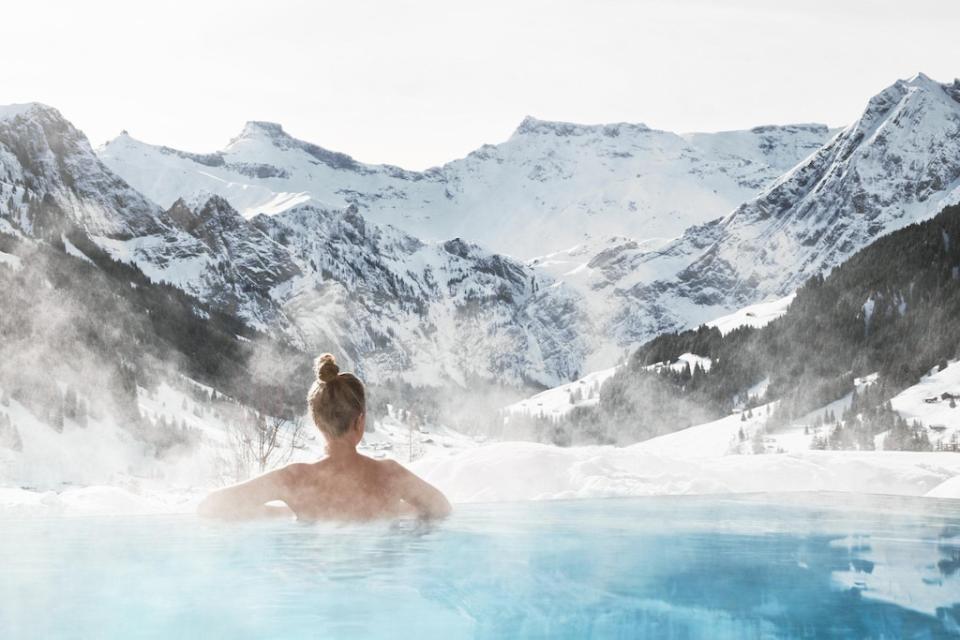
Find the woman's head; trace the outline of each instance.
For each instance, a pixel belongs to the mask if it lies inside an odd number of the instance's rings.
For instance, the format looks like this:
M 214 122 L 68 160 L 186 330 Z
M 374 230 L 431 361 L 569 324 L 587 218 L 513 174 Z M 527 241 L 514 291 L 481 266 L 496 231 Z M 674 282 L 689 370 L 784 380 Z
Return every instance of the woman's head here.
M 308 394 L 308 403 L 314 423 L 328 439 L 340 438 L 358 426 L 359 422 L 365 411 L 365 392 L 363 384 L 357 377 L 350 373 L 340 373 L 333 354 L 324 354 L 315 360 L 315 369 L 317 377 Z

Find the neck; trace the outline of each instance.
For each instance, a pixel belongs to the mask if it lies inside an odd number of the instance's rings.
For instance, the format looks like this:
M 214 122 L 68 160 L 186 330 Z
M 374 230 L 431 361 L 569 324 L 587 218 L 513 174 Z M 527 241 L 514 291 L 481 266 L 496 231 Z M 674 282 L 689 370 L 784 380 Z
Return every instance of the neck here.
M 327 441 L 326 449 L 328 457 L 337 457 L 339 458 L 353 456 L 357 455 L 356 446 L 345 439 L 332 439 Z

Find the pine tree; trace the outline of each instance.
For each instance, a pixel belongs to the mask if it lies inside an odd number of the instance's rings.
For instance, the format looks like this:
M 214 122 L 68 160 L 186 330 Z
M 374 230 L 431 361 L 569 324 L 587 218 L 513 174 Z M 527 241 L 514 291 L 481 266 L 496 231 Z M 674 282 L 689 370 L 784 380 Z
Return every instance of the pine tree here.
M 764 439 L 762 431 L 759 429 L 754 432 L 752 440 L 752 450 L 754 454 L 761 454 L 765 452 L 765 446 Z
M 58 432 L 62 432 L 64 427 L 64 414 L 62 402 L 60 400 L 56 400 L 50 414 L 50 426 L 54 428 Z
M 77 406 L 76 421 L 78 425 L 82 428 L 86 428 L 88 425 L 88 412 L 87 403 L 83 400 L 79 400 Z
M 75 420 L 77 416 L 77 405 L 78 399 L 76 390 L 72 386 L 68 386 L 63 397 L 63 411 L 64 417 L 73 420 Z
M 12 436 L 11 449 L 18 452 L 23 452 L 23 445 L 19 430 L 15 424 L 11 424 Z

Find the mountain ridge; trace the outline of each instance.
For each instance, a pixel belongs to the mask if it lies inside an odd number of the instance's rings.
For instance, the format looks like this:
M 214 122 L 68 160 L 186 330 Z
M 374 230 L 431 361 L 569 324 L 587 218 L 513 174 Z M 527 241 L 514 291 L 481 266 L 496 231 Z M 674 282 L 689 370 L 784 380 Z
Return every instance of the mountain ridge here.
M 422 239 L 440 241 L 463 236 L 496 252 L 522 257 L 541 255 L 544 249 L 563 250 L 581 241 L 582 234 L 674 237 L 690 226 L 724 214 L 818 148 L 831 134 L 824 125 L 791 125 L 721 133 L 679 135 L 634 124 L 582 125 L 527 118 L 506 142 L 482 146 L 465 156 L 419 173 L 390 165 L 370 165 L 290 136 L 276 123 L 251 122 L 222 150 L 209 154 L 193 154 L 150 145 L 122 135 L 99 148 L 100 158 L 161 206 L 167 206 L 186 191 L 201 190 L 220 193 L 248 218 L 260 213 L 274 214 L 309 201 L 326 208 L 342 208 L 355 203 L 371 221 L 392 224 Z
M 142 144 L 125 135 L 95 158 L 83 136 L 67 125 L 46 129 L 17 115 L 3 121 L 0 198 L 10 203 L 3 223 L 32 233 L 30 208 L 44 212 L 40 222 L 68 214 L 115 258 L 137 262 L 149 275 L 238 314 L 260 330 L 280 332 L 305 349 L 331 343 L 375 377 L 417 370 L 411 378 L 428 383 L 477 375 L 550 387 L 588 370 L 608 367 L 632 348 L 662 332 L 684 328 L 767 298 L 781 297 L 812 273 L 828 269 L 878 234 L 929 215 L 960 193 L 960 117 L 960 82 L 945 86 L 919 75 L 893 84 L 870 99 L 861 119 L 835 135 L 821 125 L 798 125 L 710 135 L 697 143 L 714 155 L 699 157 L 681 136 L 636 125 L 576 125 L 525 119 L 524 132 L 500 145 L 484 147 L 449 165 L 451 172 L 409 174 L 386 165 L 353 170 L 353 159 L 289 137 L 278 124 L 251 121 L 225 151 L 205 157 Z M 624 197 L 658 183 L 664 186 L 679 175 L 696 185 L 687 202 L 717 203 L 701 199 L 704 187 L 721 180 L 758 194 L 723 215 L 700 221 L 710 207 L 669 220 L 685 228 L 679 237 L 602 233 Z M 578 238 L 576 245 L 523 262 L 487 248 L 472 234 L 444 232 L 481 230 L 489 237 L 526 240 L 547 249 L 555 227 Z M 165 209 L 156 206 L 110 171 L 111 163 L 151 192 L 177 194 Z M 104 226 L 83 217 L 89 207 L 77 194 L 89 185 L 104 185 L 98 195 Z M 409 232 L 409 226 L 429 225 L 436 239 Z M 656 214 L 637 205 L 631 215 L 656 222 Z M 424 206 L 435 198 L 443 204 L 436 220 Z M 610 208 L 592 210 L 592 197 L 600 197 Z M 583 220 L 600 229 L 583 238 Z M 519 201 L 535 207 L 537 214 L 524 216 Z M 654 223 L 643 227 L 648 232 L 669 230 Z M 23 120 L 21 138 L 9 125 Z M 466 226 L 450 226 L 454 212 Z M 24 187 L 23 166 L 33 182 Z M 330 207 L 325 198 L 349 204 Z M 459 330 L 468 338 L 450 342 Z M 751 157 L 768 158 L 761 167 Z

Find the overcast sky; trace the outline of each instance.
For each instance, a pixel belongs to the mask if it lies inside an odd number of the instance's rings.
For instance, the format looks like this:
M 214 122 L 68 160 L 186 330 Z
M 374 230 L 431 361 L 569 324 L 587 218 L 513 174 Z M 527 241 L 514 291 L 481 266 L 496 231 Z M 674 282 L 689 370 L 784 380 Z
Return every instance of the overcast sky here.
M 675 131 L 708 131 L 751 127 L 760 124 L 817 121 L 836 126 L 855 120 L 870 96 L 897 79 L 922 71 L 945 83 L 960 74 L 960 2 L 949 0 L 806 0 L 802 2 L 677 0 L 552 2 L 528 0 L 458 2 L 453 0 L 304 2 L 284 1 L 55 2 L 14 0 L 0 8 L 0 104 L 37 100 L 55 106 L 98 145 L 125 129 L 141 140 L 198 152 L 220 149 L 251 119 L 278 121 L 293 135 L 369 162 L 387 162 L 415 169 L 443 163 L 482 145 L 506 140 L 524 116 L 588 123 L 628 121 Z

